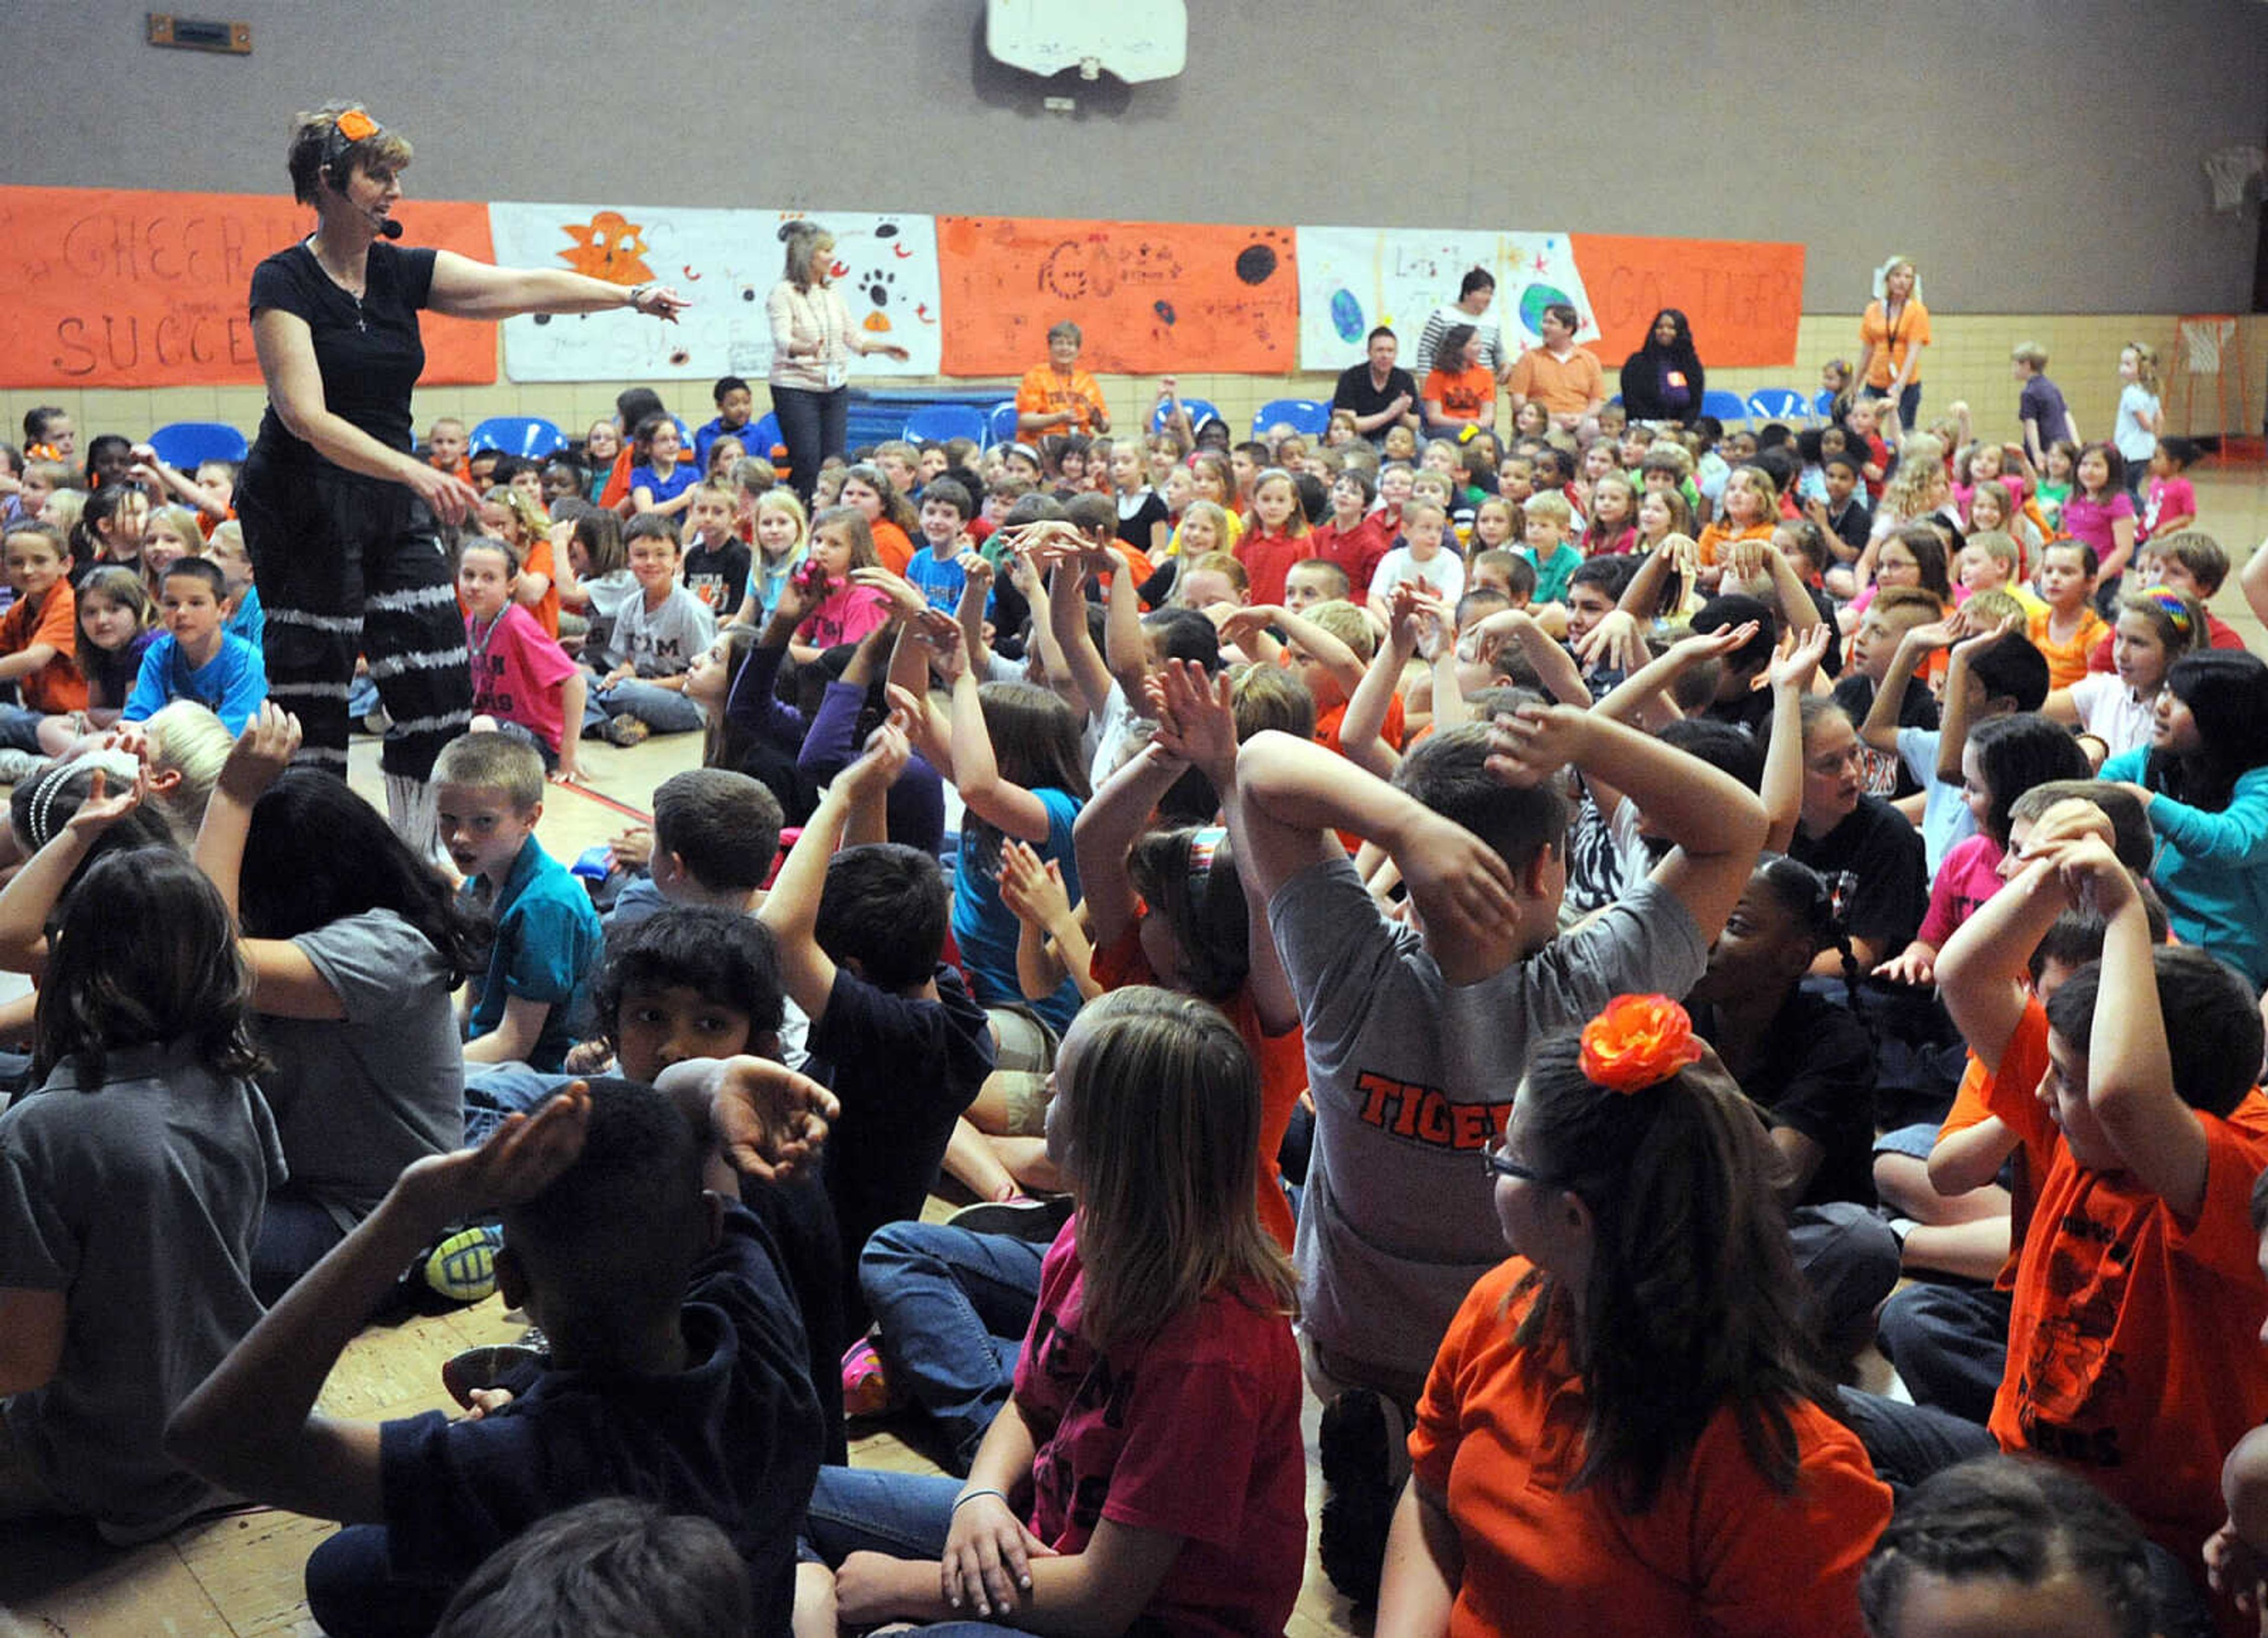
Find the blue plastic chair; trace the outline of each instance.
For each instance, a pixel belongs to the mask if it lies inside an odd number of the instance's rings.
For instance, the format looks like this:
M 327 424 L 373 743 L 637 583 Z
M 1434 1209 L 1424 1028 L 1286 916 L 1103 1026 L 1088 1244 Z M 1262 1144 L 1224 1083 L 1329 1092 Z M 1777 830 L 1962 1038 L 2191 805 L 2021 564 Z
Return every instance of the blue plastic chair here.
M 555 424 L 540 417 L 517 416 L 496 416 L 482 420 L 471 431 L 468 448 L 475 452 L 489 448 L 508 455 L 534 459 L 544 457 L 567 448 L 567 436 Z
M 209 422 L 180 422 L 159 427 L 148 438 L 162 461 L 171 467 L 193 474 L 197 466 L 208 460 L 243 461 L 250 450 L 244 434 L 232 424 Z
M 1329 406 L 1315 400 L 1304 399 L 1279 399 L 1264 403 L 1253 417 L 1253 435 L 1256 439 L 1270 427 L 1281 423 L 1289 424 L 1297 431 L 1308 437 L 1320 437 L 1328 430 L 1330 412 Z
M 1822 389 L 1816 393 L 1813 401 L 1815 415 L 1822 419 L 1831 418 L 1833 412 L 1833 407 L 1837 395 L 1833 389 Z
M 1748 403 L 1738 393 L 1721 389 L 1708 389 L 1704 393 L 1703 413 L 1724 423 L 1748 420 L 1750 414 Z
M 1761 388 L 1749 394 L 1747 406 L 1750 416 L 1759 421 L 1788 422 L 1808 418 L 1811 406 L 1798 389 L 1783 386 Z
M 907 416 L 902 433 L 903 439 L 914 442 L 932 441 L 941 444 L 955 437 L 967 437 L 981 445 L 986 442 L 989 428 L 985 414 L 970 405 L 948 403 L 924 406 Z
M 769 411 L 756 420 L 750 430 L 750 436 L 744 447 L 749 455 L 768 460 L 773 459 L 773 451 L 783 444 L 780 424 L 775 413 Z
M 989 432 L 988 445 L 1009 444 L 1018 441 L 1018 413 L 1012 399 L 996 405 L 985 416 Z
M 1179 400 L 1189 417 L 1192 432 L 1211 422 L 1222 419 L 1218 408 L 1208 400 L 1185 397 Z M 1151 430 L 1155 433 L 1164 430 L 1169 418 L 1166 403 L 1160 402 L 1154 410 L 1151 421 Z

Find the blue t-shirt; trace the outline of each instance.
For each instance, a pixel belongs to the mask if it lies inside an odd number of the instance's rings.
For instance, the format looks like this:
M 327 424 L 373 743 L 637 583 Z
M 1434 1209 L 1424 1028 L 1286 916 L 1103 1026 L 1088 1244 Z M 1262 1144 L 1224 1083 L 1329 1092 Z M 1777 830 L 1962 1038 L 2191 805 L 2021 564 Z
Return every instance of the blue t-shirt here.
M 976 998 L 983 1003 L 1026 1003 L 1059 1032 L 1067 1030 L 1080 1004 L 1077 985 L 1067 978 L 1058 989 L 1042 1001 L 1027 1002 L 1015 972 L 1020 921 L 1001 900 L 997 877 L 997 859 L 980 864 L 966 821 L 956 853 L 952 926 Z M 1077 903 L 1080 894 L 1071 831 L 1083 802 L 1060 789 L 1038 789 L 1032 793 L 1046 806 L 1049 835 L 1035 848 L 1042 862 L 1057 861 L 1071 902 Z
M 2239 775 L 2227 806 L 2212 813 L 2160 793 L 2146 806 L 2150 825 L 2161 841 L 2149 876 L 2163 899 L 2173 931 L 2183 944 L 2196 945 L 2244 973 L 2256 990 L 2268 984 L 2268 765 Z M 2148 749 L 2138 748 L 2105 760 L 2098 777 L 2105 781 L 2143 784 Z
M 470 1019 L 467 1039 L 477 1039 L 501 1025 L 508 999 L 524 999 L 546 1004 L 548 1010 L 540 1036 L 525 1061 L 539 1070 L 559 1069 L 576 1037 L 571 1021 L 583 999 L 603 942 L 601 923 L 580 881 L 546 853 L 533 835 L 526 841 L 494 902 L 495 937 Z M 460 892 L 476 905 L 484 899 L 484 878 L 474 878 Z
M 656 504 L 674 499 L 702 481 L 700 466 L 692 459 L 679 459 L 666 479 L 659 476 L 650 465 L 635 466 L 630 474 L 630 488 L 633 494 L 641 488 L 652 490 Z
M 719 438 L 729 436 L 741 440 L 745 456 L 770 459 L 771 451 L 769 447 L 758 448 L 755 432 L 755 422 L 753 418 L 736 428 L 727 427 L 719 415 L 695 432 L 691 465 L 705 472 L 711 449 Z
M 905 572 L 905 578 L 923 593 L 930 606 L 948 614 L 955 613 L 966 581 L 966 573 L 953 558 L 939 559 L 926 542 L 912 555 Z
M 268 685 L 261 648 L 224 631 L 220 648 L 206 665 L 191 670 L 171 632 L 159 635 L 145 650 L 133 691 L 121 716 L 127 722 L 144 721 L 174 699 L 188 699 L 214 711 L 232 735 L 237 735 L 267 697 Z
M 264 635 L 264 613 L 256 584 L 247 583 L 239 595 L 236 610 L 226 621 L 224 628 L 230 635 L 242 638 L 256 649 L 261 646 Z

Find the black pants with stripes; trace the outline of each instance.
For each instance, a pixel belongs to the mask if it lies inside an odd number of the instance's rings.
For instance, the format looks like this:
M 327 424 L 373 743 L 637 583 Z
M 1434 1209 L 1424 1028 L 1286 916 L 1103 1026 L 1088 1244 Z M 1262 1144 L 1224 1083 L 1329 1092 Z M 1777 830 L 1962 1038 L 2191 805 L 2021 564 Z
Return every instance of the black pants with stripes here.
M 384 772 L 426 781 L 441 746 L 465 731 L 470 721 L 472 692 L 468 657 L 448 558 L 427 507 L 406 487 L 346 472 L 334 466 L 276 460 L 264 446 L 255 446 L 245 466 L 234 496 L 265 614 L 264 655 L 271 699 L 299 716 L 304 731 L 303 760 L 345 775 L 349 728 L 346 701 L 357 653 L 364 655 L 394 725 L 383 747 Z

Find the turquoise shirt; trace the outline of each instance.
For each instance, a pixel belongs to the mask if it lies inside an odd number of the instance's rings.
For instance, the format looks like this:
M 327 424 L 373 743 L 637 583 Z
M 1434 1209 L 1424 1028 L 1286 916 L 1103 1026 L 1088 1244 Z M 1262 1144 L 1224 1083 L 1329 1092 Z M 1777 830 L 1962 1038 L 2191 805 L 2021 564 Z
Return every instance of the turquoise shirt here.
M 2170 924 L 2182 943 L 2195 945 L 2244 973 L 2256 992 L 2268 986 L 2268 765 L 2239 775 L 2227 807 L 2212 813 L 2159 793 L 2147 804 L 2147 813 L 2160 845 L 2149 877 L 2166 903 Z M 2141 785 L 2147 752 L 2139 747 L 2105 761 L 2100 778 Z

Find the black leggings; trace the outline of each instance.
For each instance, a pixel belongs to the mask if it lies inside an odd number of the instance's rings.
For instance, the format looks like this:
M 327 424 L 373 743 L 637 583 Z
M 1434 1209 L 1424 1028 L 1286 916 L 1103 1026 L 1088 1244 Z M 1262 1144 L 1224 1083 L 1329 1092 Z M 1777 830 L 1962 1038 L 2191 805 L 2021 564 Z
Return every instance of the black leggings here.
M 327 463 L 310 467 L 275 461 L 263 448 L 254 447 L 234 496 L 265 613 L 264 653 L 270 697 L 299 717 L 305 732 L 301 759 L 344 776 L 347 770 L 347 697 L 359 651 L 394 724 L 383 746 L 382 766 L 386 774 L 427 781 L 440 748 L 468 728 L 472 697 L 469 661 L 449 562 L 429 510 L 407 487 L 350 474 Z
M 817 391 L 774 386 L 771 390 L 773 411 L 778 421 L 790 466 L 789 482 L 808 508 L 821 464 L 828 456 L 844 454 L 847 445 L 847 388 Z

